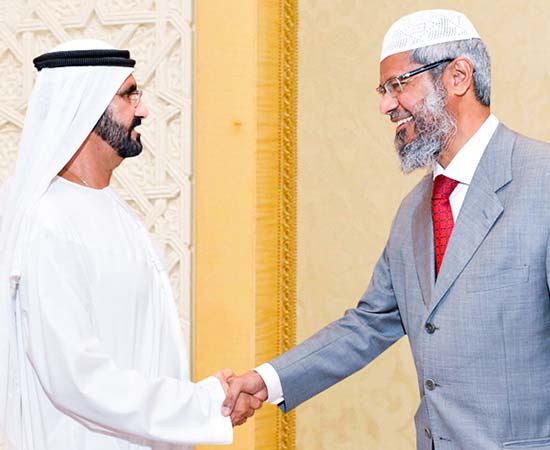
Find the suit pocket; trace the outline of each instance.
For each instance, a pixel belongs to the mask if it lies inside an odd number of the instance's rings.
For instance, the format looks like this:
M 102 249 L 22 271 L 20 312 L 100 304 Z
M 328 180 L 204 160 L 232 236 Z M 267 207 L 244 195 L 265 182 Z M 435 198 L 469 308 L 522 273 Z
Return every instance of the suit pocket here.
M 550 437 L 546 437 L 544 438 L 531 439 L 523 440 L 517 440 L 505 442 L 502 444 L 503 448 L 508 449 L 522 449 L 541 450 L 545 450 L 550 449 Z
M 491 274 L 476 276 L 470 276 L 466 283 L 466 288 L 468 292 L 480 292 L 493 290 L 513 286 L 517 284 L 527 282 L 529 278 L 529 266 L 527 265 L 509 268 L 504 268 L 496 270 Z

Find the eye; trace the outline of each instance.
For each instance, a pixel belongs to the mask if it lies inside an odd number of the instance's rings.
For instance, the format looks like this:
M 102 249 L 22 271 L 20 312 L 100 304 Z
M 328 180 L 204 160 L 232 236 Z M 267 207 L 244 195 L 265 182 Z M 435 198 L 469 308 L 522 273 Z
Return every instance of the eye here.
M 392 91 L 397 92 L 401 92 L 402 90 L 402 85 L 406 84 L 402 82 L 401 82 L 397 79 L 393 79 L 388 82 L 389 88 Z

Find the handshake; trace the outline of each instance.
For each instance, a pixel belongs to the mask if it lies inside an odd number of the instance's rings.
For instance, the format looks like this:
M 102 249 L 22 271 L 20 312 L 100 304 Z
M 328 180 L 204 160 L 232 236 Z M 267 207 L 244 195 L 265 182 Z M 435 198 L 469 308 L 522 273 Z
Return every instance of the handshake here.
M 250 371 L 240 376 L 236 376 L 231 369 L 225 369 L 215 374 L 215 375 L 221 383 L 226 395 L 221 410 L 223 416 L 230 416 L 232 425 L 236 426 L 244 424 L 248 418 L 252 416 L 257 409 L 261 408 L 263 402 L 267 400 L 268 396 L 267 388 L 261 376 L 256 371 Z

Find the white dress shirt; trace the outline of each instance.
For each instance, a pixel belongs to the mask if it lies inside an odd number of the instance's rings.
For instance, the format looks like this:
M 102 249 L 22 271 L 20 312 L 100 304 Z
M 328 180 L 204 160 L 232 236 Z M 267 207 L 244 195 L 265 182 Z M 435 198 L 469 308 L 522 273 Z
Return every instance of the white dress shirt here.
M 453 220 L 456 221 L 461 208 L 469 186 L 479 162 L 485 150 L 499 123 L 498 119 L 492 114 L 491 114 L 476 132 L 457 153 L 445 169 L 438 163 L 434 164 L 433 178 L 439 175 L 444 175 L 459 182 L 449 198 L 453 215 Z
M 465 198 L 468 189 L 479 162 L 483 154 L 499 123 L 498 119 L 492 114 L 491 114 L 476 132 L 457 153 L 445 169 L 438 163 L 435 164 L 433 170 L 433 178 L 442 174 L 459 182 L 449 198 L 455 223 Z M 254 369 L 262 378 L 267 386 L 269 403 L 278 404 L 284 401 L 284 397 L 280 379 L 275 369 L 269 363 L 265 363 Z

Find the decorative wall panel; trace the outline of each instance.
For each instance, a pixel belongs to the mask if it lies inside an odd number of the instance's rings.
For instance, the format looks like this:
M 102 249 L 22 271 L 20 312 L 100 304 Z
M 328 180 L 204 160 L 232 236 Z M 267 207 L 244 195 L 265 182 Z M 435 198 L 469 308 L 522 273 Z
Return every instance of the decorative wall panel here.
M 191 150 L 192 44 L 192 0 L 0 0 L 0 91 L 2 95 L 0 106 L 0 181 L 4 181 L 13 170 L 27 102 L 36 76 L 32 61 L 34 57 L 49 50 L 62 41 L 82 37 L 103 39 L 120 48 L 129 49 L 133 58 L 137 60 L 135 75 L 139 85 L 145 92 L 143 99 L 151 113 L 141 127 L 144 151 L 139 157 L 125 161 L 114 174 L 113 185 L 128 202 L 152 233 L 157 244 L 164 252 L 186 337 L 190 335 L 189 325 L 191 294 L 191 263 L 192 247 L 191 228 L 192 154 Z

